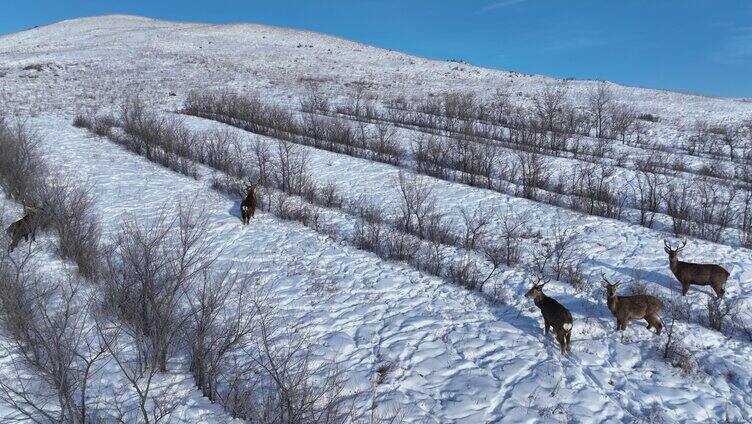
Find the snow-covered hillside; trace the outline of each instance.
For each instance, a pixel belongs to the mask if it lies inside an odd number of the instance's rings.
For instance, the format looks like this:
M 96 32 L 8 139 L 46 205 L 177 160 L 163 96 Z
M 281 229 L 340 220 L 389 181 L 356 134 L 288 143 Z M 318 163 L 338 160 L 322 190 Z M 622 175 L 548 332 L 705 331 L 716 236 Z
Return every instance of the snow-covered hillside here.
M 311 336 L 317 356 L 335 361 L 354 400 L 354 419 L 365 423 L 395 413 L 408 423 L 566 422 L 752 422 L 752 251 L 720 237 L 717 243 L 690 237 L 682 260 L 719 263 L 730 272 L 723 304 L 733 309 L 714 330 L 707 305 L 714 296 L 709 287 L 691 286 L 683 313 L 674 312 L 673 337 L 680 340 L 682 359 L 666 359 L 667 327 L 660 336 L 644 328 L 644 321 L 632 321 L 624 335 L 614 331 L 615 323 L 600 284 L 600 273 L 625 282 L 619 293 L 642 291 L 664 300 L 663 324 L 669 327 L 669 305 L 682 306 L 681 287 L 670 270 L 662 239 L 673 238 L 670 218 L 660 213 L 653 228 L 574 211 L 500 190 L 490 190 L 430 176 L 420 177 L 447 222 L 464 232 L 463 213 L 493 216 L 486 225 L 489 239 L 504 232 L 510 215 L 524 222 L 519 263 L 503 267 L 480 289 L 469 290 L 434 272 L 422 272 L 410 261 L 388 261 L 346 241 L 359 230 L 351 209 L 323 208 L 319 226 L 304 225 L 260 211 L 247 227 L 241 225 L 238 199 L 213 190 L 214 169 L 199 163 L 197 180 L 174 172 L 71 124 L 76 114 L 116 113 L 124 102 L 136 94 L 153 113 L 176 118 L 191 132 L 231 134 L 242 149 L 278 141 L 216 121 L 178 114 L 191 90 L 211 89 L 258 93 L 265 102 L 299 112 L 301 100 L 314 89 L 336 103 L 360 95 L 382 102 L 402 95 L 411 101 L 450 91 L 474 93 L 479 99 L 490 99 L 496 88 L 507 87 L 512 102 L 529 107 L 535 94 L 557 82 L 551 78 L 478 68 L 465 64 L 424 59 L 310 32 L 256 25 L 215 25 L 167 22 L 131 16 L 109 16 L 71 20 L 0 37 L 0 113 L 10 120 L 21 120 L 40 137 L 42 157 L 55 172 L 92 185 L 104 242 L 113 239 L 125 221 L 154 219 L 165 206 L 189 198 L 206 210 L 211 251 L 219 252 L 218 263 L 234 265 L 266 282 L 277 305 L 276 314 Z M 688 162 L 688 169 L 669 175 L 678 181 L 697 175 L 705 164 L 734 167 L 734 161 L 687 154 L 677 148 L 700 119 L 712 125 L 735 124 L 752 118 L 752 101 L 701 96 L 609 84 L 615 98 L 640 113 L 657 117 L 642 134 Z M 374 205 L 390 213 L 402 202 L 397 180 L 415 170 L 410 160 L 397 166 L 303 145 L 308 170 L 318 184 L 330 184 L 348 202 Z M 577 263 L 586 282 L 577 287 L 563 277 L 546 285 L 545 292 L 570 309 L 574 317 L 571 354 L 561 356 L 555 338 L 543 334 L 541 313 L 525 295 L 533 280 L 534 254 L 563 235 L 576 239 Z M 233 422 L 230 414 L 192 388 L 184 353 L 176 354 L 168 377 L 180 382 L 174 391 L 179 403 L 166 422 Z M 616 184 L 623 184 L 637 172 L 636 158 L 656 154 L 643 146 L 611 140 L 624 159 L 614 159 Z M 47 264 L 38 271 L 57 274 L 67 264 L 56 256 L 54 234 L 44 233 L 34 246 Z M 568 81 L 567 89 L 574 106 L 583 106 L 596 81 Z M 420 135 L 419 128 L 394 127 L 398 144 L 408 153 Z M 578 156 L 546 158 L 563 172 L 584 160 Z M 449 261 L 472 250 L 445 243 L 442 248 Z M 21 206 L 3 197 L 2 210 L 18 219 Z M 720 187 L 727 187 L 735 178 L 711 180 Z M 95 387 L 107 386 L 106 374 Z M 111 385 L 128 385 L 113 377 Z M 0 416 L 11 407 L 0 404 Z

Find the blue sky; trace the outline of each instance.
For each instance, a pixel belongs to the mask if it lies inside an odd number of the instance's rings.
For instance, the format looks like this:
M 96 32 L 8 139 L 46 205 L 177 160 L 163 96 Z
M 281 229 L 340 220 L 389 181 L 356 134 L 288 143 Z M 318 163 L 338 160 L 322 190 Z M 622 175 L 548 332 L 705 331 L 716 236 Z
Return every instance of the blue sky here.
M 439 59 L 463 59 L 475 65 L 563 77 L 606 79 L 626 84 L 725 96 L 752 97 L 752 1 L 748 0 L 435 0 L 364 0 L 300 1 L 286 0 L 265 1 L 119 0 L 0 0 L 0 34 L 74 17 L 118 13 L 134 14 L 164 19 L 218 23 L 229 22 L 250 22 L 313 30 L 408 53 Z

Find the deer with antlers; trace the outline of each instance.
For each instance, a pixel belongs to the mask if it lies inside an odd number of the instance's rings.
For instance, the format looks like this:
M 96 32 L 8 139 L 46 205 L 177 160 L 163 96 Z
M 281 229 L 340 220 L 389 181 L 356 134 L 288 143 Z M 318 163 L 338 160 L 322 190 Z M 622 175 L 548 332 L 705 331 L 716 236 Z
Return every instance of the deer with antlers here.
M 602 287 L 606 288 L 606 298 L 608 307 L 617 320 L 616 331 L 625 331 L 629 320 L 636 320 L 645 319 L 647 323 L 647 329 L 655 328 L 657 334 L 661 333 L 663 327 L 659 315 L 663 307 L 663 303 L 656 297 L 649 295 L 617 296 L 617 290 L 621 282 L 611 283 L 602 272 Z
M 250 223 L 250 219 L 254 217 L 257 204 L 255 194 L 255 190 L 259 181 L 253 182 L 249 181 L 245 185 L 246 196 L 240 205 L 243 224 L 246 225 Z
M 11 224 L 6 230 L 6 234 L 12 239 L 7 251 L 12 252 L 17 247 L 22 237 L 24 241 L 28 242 L 30 237 L 32 242 L 35 241 L 35 236 L 38 223 L 38 216 L 43 209 L 26 205 L 24 205 L 24 216 L 19 220 Z
M 690 285 L 711 286 L 718 298 L 723 296 L 725 292 L 724 286 L 730 274 L 727 270 L 720 266 L 715 264 L 703 264 L 678 261 L 678 254 L 683 250 L 687 243 L 685 239 L 680 246 L 673 248 L 666 239 L 664 241 L 664 250 L 669 255 L 670 269 L 682 286 L 682 294 L 686 295 L 689 289 Z
M 570 311 L 554 299 L 545 295 L 541 289 L 551 280 L 547 279 L 541 284 L 542 277 L 538 277 L 532 288 L 524 295 L 527 298 L 533 299 L 536 306 L 540 309 L 543 316 L 544 324 L 544 334 L 548 335 L 550 327 L 555 332 L 557 340 L 559 344 L 561 355 L 571 350 L 570 345 L 571 332 L 573 325 L 573 320 Z

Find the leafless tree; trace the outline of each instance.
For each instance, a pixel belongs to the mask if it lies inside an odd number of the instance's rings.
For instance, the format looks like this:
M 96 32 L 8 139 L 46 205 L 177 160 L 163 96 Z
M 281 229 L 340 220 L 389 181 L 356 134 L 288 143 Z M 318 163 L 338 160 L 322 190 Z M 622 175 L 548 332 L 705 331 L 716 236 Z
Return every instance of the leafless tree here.
M 178 205 L 175 218 L 170 219 L 165 211 L 153 221 L 144 223 L 130 221 L 125 223 L 106 255 L 105 286 L 103 305 L 106 312 L 122 324 L 121 329 L 135 341 L 143 368 L 154 368 L 161 372 L 167 371 L 167 361 L 180 344 L 180 336 L 191 318 L 190 309 L 186 307 L 185 296 L 197 278 L 209 269 L 216 255 L 209 248 L 210 239 L 206 233 L 206 216 L 183 205 Z
M 437 214 L 436 199 L 429 182 L 423 177 L 418 176 L 400 171 L 397 181 L 400 199 L 400 214 L 398 220 L 398 228 L 409 233 L 415 233 L 422 237 L 426 232 L 429 221 Z
M 530 199 L 537 200 L 537 189 L 546 189 L 551 174 L 544 159 L 539 155 L 531 153 L 519 153 L 518 158 L 519 167 L 521 179 L 521 192 L 522 196 Z
M 321 361 L 316 357 L 313 346 L 303 332 L 284 325 L 272 312 L 269 301 L 255 300 L 253 305 L 257 319 L 257 326 L 258 331 L 255 342 L 244 349 L 251 361 L 256 372 L 249 375 L 245 382 L 245 391 L 241 395 L 247 399 L 246 405 L 240 418 L 263 424 L 314 422 L 325 424 L 346 423 L 352 418 L 352 403 L 345 388 L 344 374 L 331 361 Z
M 122 424 L 137 422 L 148 424 L 155 424 L 169 420 L 170 415 L 181 403 L 180 398 L 174 396 L 174 389 L 173 384 L 160 378 L 160 372 L 158 368 L 152 367 L 145 367 L 139 354 L 134 355 L 129 348 L 131 343 L 139 343 L 131 337 L 128 331 L 124 331 L 124 326 L 116 321 L 97 325 L 98 332 L 108 355 L 116 365 L 120 375 L 132 389 L 124 393 L 118 393 L 110 406 L 115 412 L 111 419 Z M 135 402 L 135 407 L 129 406 Z
M 3 357 L 8 359 L 0 376 L 0 401 L 11 411 L 0 419 L 4 421 L 24 421 L 56 423 L 62 422 L 83 423 L 95 421 L 99 413 L 97 406 L 99 399 L 96 390 L 91 392 L 90 387 L 94 382 L 94 375 L 108 359 L 101 340 L 91 326 L 90 298 L 82 288 L 82 284 L 70 275 L 63 281 L 49 280 L 29 272 L 31 262 L 29 255 L 20 261 L 10 261 L 7 256 L 0 259 L 0 329 L 10 342 L 4 349 Z
M 298 145 L 285 141 L 281 141 L 277 143 L 274 159 L 274 164 L 275 170 L 274 174 L 276 186 L 282 191 L 290 195 L 303 195 L 311 189 L 311 182 L 308 169 L 308 163 L 307 158 Z
M 622 141 L 626 141 L 627 135 L 632 134 L 636 131 L 635 124 L 637 122 L 636 113 L 633 107 L 627 104 L 623 103 L 614 102 L 610 109 L 610 120 L 611 132 L 613 136 L 618 135 Z
M 562 111 L 567 99 L 568 88 L 566 84 L 546 84 L 544 88 L 532 98 L 536 113 L 542 124 L 544 130 L 553 132 L 557 130 L 561 119 Z
M 231 268 L 219 273 L 204 273 L 187 299 L 189 306 L 190 322 L 186 330 L 186 342 L 190 347 L 191 371 L 197 386 L 210 401 L 215 402 L 221 398 L 220 386 L 227 381 L 227 356 L 235 350 L 242 348 L 253 330 L 256 309 L 247 307 L 255 294 L 249 291 L 259 287 L 249 273 L 237 273 Z
M 94 196 L 92 187 L 86 184 L 74 183 L 61 176 L 50 182 L 46 185 L 42 194 L 44 201 L 44 213 L 45 219 L 53 229 L 58 237 L 59 253 L 62 258 L 72 260 L 77 264 L 79 274 L 92 281 L 97 278 L 101 270 L 101 259 L 100 244 L 101 230 L 99 224 L 99 218 L 96 212 L 96 200 Z
M 662 200 L 665 195 L 665 179 L 656 173 L 646 172 L 638 172 L 634 179 L 632 180 L 632 184 L 636 186 L 635 195 L 637 200 L 636 204 L 640 213 L 640 224 L 649 228 L 653 227 L 656 212 L 660 210 Z
M 589 88 L 587 95 L 587 105 L 593 124 L 595 131 L 595 137 L 599 138 L 609 135 L 605 133 L 607 126 L 608 113 L 614 101 L 614 95 L 607 82 L 601 81 L 596 86 Z
M 0 117 L 0 149 L 2 153 L 0 157 L 0 186 L 8 197 L 16 201 L 27 204 L 38 204 L 39 198 L 38 190 L 43 187 L 45 176 L 50 172 L 39 154 L 39 140 L 37 135 L 21 123 L 10 123 L 4 118 Z
M 493 213 L 479 208 L 471 212 L 467 208 L 463 207 L 459 210 L 463 220 L 464 228 L 464 233 L 462 241 L 462 245 L 465 249 L 474 250 L 478 247 L 479 243 L 486 239 L 490 229 L 489 227 L 492 221 Z

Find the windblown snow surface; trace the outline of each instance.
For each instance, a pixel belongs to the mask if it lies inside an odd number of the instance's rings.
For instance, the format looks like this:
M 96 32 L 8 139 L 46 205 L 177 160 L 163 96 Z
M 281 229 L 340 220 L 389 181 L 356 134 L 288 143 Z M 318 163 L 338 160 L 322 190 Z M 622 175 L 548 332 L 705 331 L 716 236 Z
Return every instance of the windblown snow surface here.
M 581 293 L 555 280 L 545 290 L 569 308 L 575 316 L 571 355 L 561 356 L 554 338 L 543 335 L 541 313 L 524 295 L 531 283 L 519 269 L 503 270 L 485 290 L 500 286 L 506 291 L 505 302 L 490 302 L 487 297 L 422 273 L 402 263 L 385 261 L 307 228 L 260 212 L 248 227 L 241 226 L 237 202 L 210 189 L 210 171 L 203 168 L 200 180 L 184 177 L 134 155 L 111 142 L 71 126 L 72 119 L 80 110 L 114 110 L 128 97 L 137 92 L 150 106 L 168 115 L 179 109 L 188 92 L 201 87 L 255 92 L 292 109 L 313 83 L 333 99 L 353 93 L 353 84 L 368 82 L 368 91 L 384 98 L 400 95 L 415 97 L 453 90 L 487 94 L 508 83 L 515 98 L 523 102 L 553 79 L 420 58 L 314 33 L 256 25 L 214 25 L 165 22 L 130 16 L 110 16 L 67 21 L 0 37 L 0 106 L 6 114 L 22 119 L 40 135 L 46 160 L 61 172 L 93 185 L 105 239 L 116 233 L 123 219 L 155 217 L 164 204 L 188 197 L 197 199 L 209 211 L 212 240 L 223 252 L 221 260 L 261 273 L 271 284 L 283 315 L 302 324 L 324 354 L 335 360 L 347 375 L 349 389 L 367 394 L 356 398 L 356 413 L 365 421 L 371 408 L 398 412 L 410 423 L 565 422 L 750 422 L 752 415 L 752 342 L 740 334 L 724 335 L 703 325 L 705 300 L 713 293 L 706 287 L 690 289 L 696 319 L 678 322 L 676 331 L 698 365 L 690 374 L 665 362 L 661 349 L 666 340 L 634 320 L 623 337 L 613 331 L 615 324 L 598 281 L 601 272 L 629 283 L 638 274 L 650 292 L 664 299 L 678 298 L 681 289 L 670 272 L 662 241 L 669 234 L 625 222 L 590 216 L 503 194 L 431 178 L 429 183 L 446 213 L 459 216 L 459 209 L 510 211 L 526 217 L 532 230 L 547 234 L 554 225 L 573 229 L 583 247 L 591 287 Z M 733 122 L 752 117 L 752 103 L 739 99 L 716 98 L 612 85 L 619 100 L 662 119 L 649 132 L 669 147 L 698 117 L 716 123 Z M 331 181 L 353 199 L 362 195 L 390 207 L 398 202 L 397 167 L 305 147 L 313 174 L 321 181 Z M 683 259 L 718 262 L 731 272 L 725 299 L 738 304 L 740 320 L 750 320 L 752 265 L 749 249 L 691 239 Z M 174 378 L 183 380 L 182 403 L 169 422 L 232 422 L 232 418 L 192 389 L 188 372 L 173 371 Z M 224 127 L 246 140 L 271 140 L 200 118 L 184 117 L 185 124 L 197 129 Z M 594 81 L 570 81 L 569 91 L 582 99 Z M 53 244 L 46 235 L 36 248 L 49 251 L 54 263 Z M 388 363 L 388 373 L 377 380 L 377 369 Z M 20 208 L 3 199 L 5 209 Z

